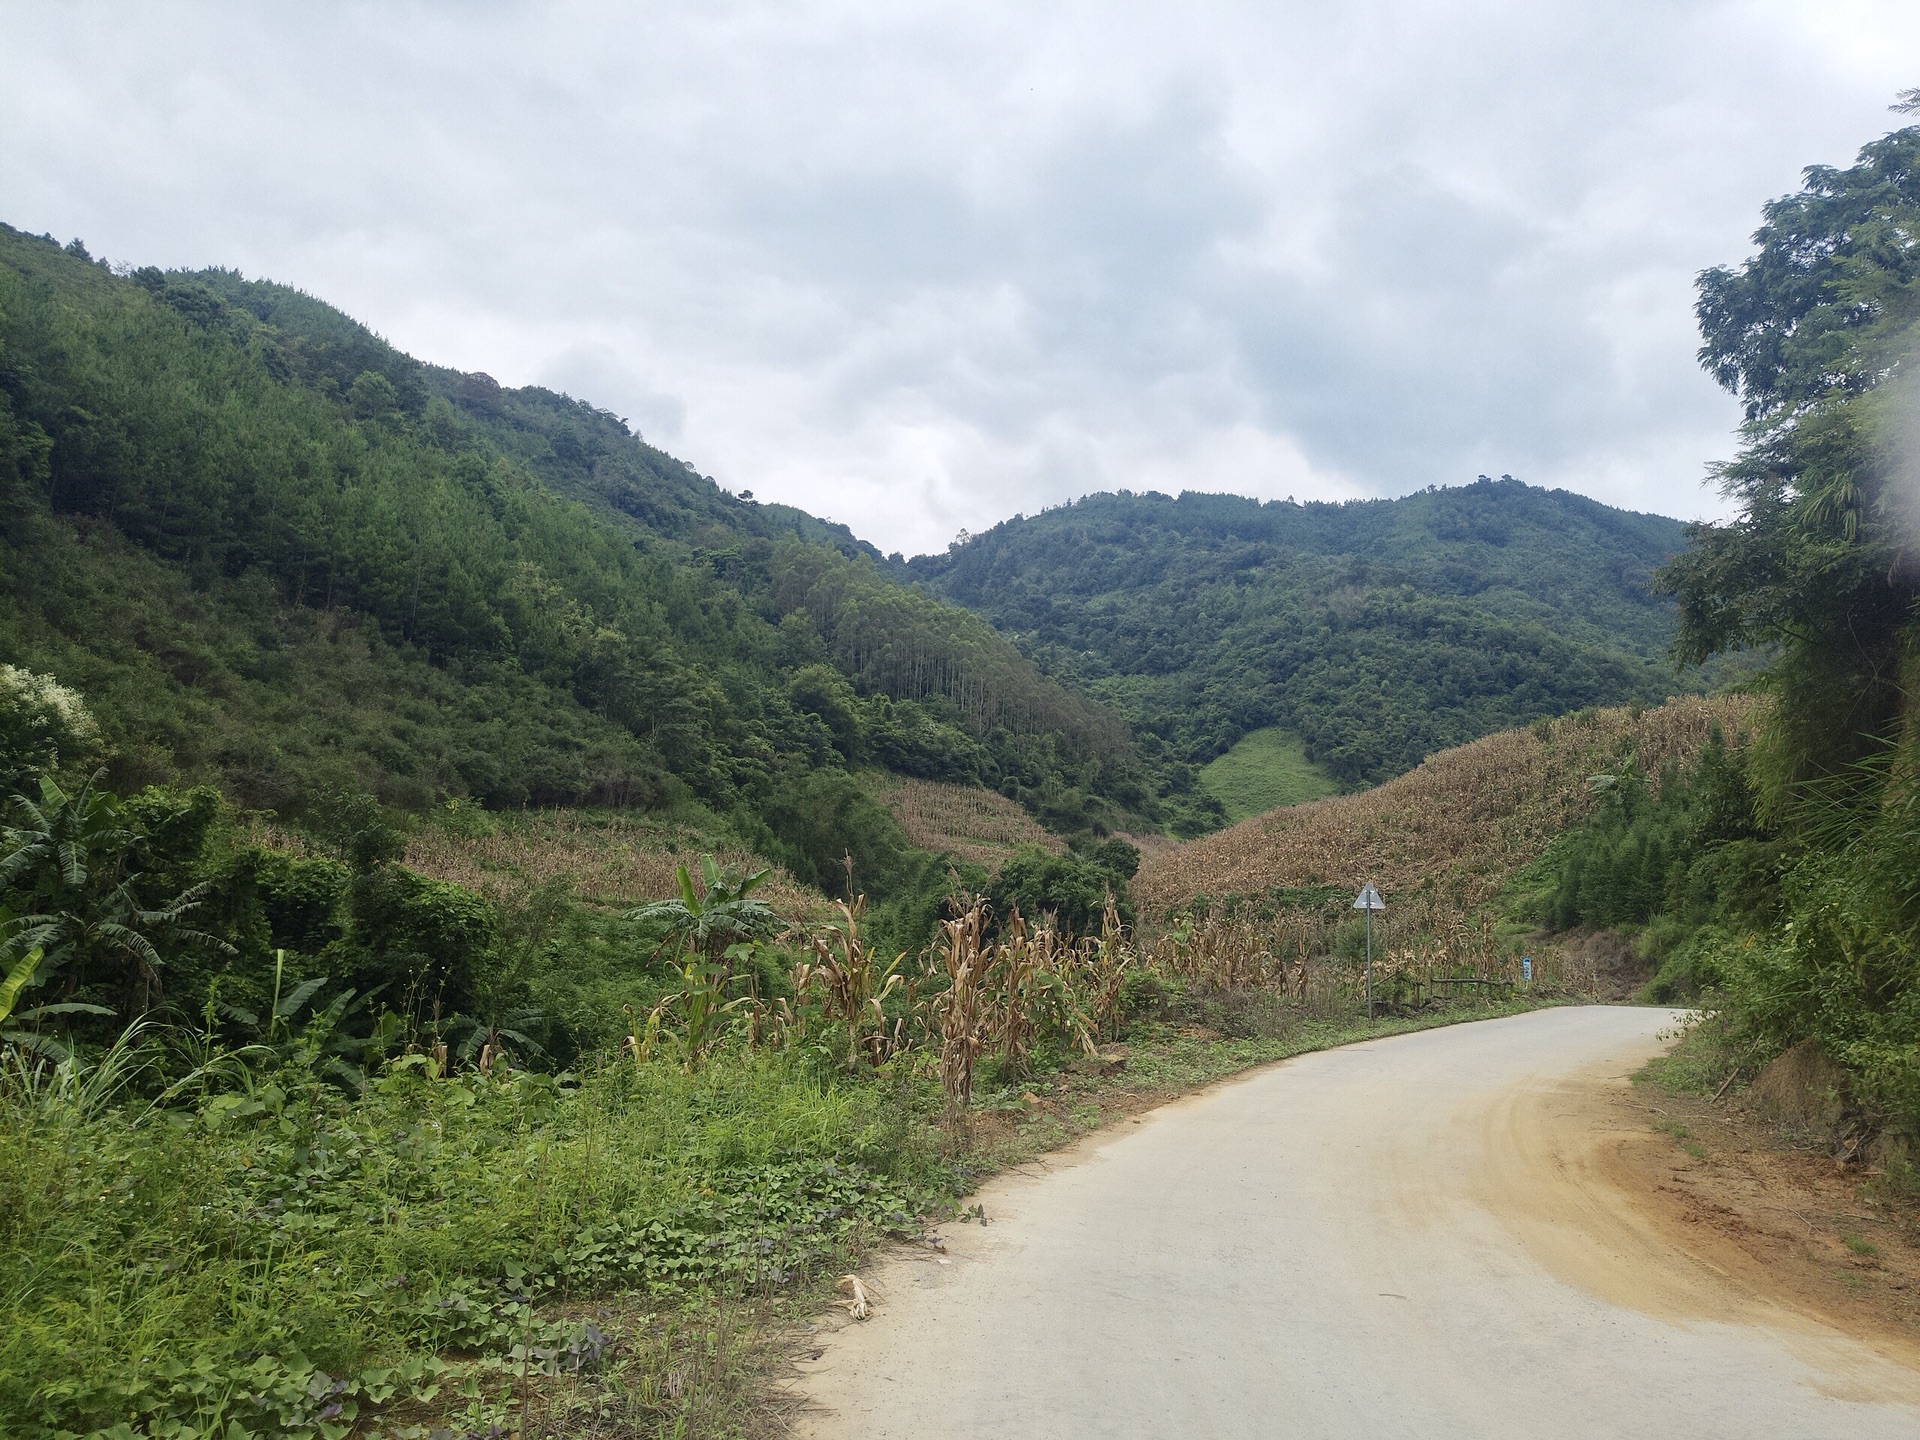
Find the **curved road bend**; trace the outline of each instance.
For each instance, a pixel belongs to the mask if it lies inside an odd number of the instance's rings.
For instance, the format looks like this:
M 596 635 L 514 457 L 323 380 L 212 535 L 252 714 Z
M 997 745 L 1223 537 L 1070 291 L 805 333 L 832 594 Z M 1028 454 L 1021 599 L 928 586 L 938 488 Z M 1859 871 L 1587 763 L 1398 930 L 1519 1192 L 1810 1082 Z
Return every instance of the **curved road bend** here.
M 849 1440 L 1041 1437 L 1417 1437 L 1421 1440 L 1590 1437 L 1915 1439 L 1920 1436 L 1920 1371 L 1755 1296 L 1668 1244 L 1589 1164 L 1609 1122 L 1593 1110 L 1596 1087 L 1615 1086 L 1659 1049 L 1670 1011 L 1586 1006 L 1445 1028 L 1304 1056 L 1098 1134 L 1058 1165 L 994 1182 L 981 1195 L 992 1225 L 949 1224 L 950 1263 L 901 1258 L 871 1273 L 880 1303 L 874 1320 L 837 1331 L 799 1384 L 810 1403 L 800 1433 Z

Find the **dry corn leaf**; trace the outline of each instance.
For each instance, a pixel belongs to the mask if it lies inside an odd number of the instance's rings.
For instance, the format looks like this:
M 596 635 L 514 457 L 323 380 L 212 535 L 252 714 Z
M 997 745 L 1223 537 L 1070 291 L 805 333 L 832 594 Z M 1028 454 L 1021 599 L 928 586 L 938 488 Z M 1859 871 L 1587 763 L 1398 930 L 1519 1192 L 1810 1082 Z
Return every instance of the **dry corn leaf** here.
M 836 1283 L 836 1291 L 848 1297 L 837 1302 L 855 1320 L 866 1320 L 871 1316 L 872 1308 L 866 1290 L 857 1276 L 849 1274 L 841 1277 Z

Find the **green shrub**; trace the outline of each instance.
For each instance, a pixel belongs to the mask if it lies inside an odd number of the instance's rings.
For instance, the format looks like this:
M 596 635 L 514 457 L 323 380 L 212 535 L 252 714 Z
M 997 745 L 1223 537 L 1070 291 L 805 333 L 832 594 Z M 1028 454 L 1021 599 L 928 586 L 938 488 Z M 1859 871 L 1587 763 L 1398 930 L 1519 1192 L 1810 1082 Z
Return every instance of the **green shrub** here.
M 1021 847 L 995 874 L 987 895 L 997 916 L 1003 919 L 1015 910 L 1032 920 L 1052 914 L 1062 930 L 1077 936 L 1098 934 L 1103 911 L 1109 893 L 1119 901 L 1123 923 L 1132 925 L 1134 918 L 1123 875 L 1096 860 L 1078 854 L 1054 855 L 1033 846 Z
M 502 1358 L 531 1331 L 538 1345 L 565 1348 L 581 1330 L 550 1318 L 553 1303 L 633 1288 L 668 1300 L 697 1284 L 735 1290 L 840 1263 L 854 1235 L 905 1228 L 953 1183 L 930 1149 L 928 1085 L 905 1074 L 862 1085 L 820 1084 L 782 1056 L 729 1054 L 694 1077 L 669 1066 L 621 1063 L 574 1086 L 536 1075 L 433 1081 L 404 1065 L 353 1099 L 293 1068 L 259 1073 L 247 1090 L 213 1096 L 195 1110 L 144 1116 L 140 1107 L 77 1110 L 14 1076 L 0 1084 L 0 1432 L 34 1440 L 131 1424 L 136 1433 L 321 1437 L 325 1403 L 305 1404 L 307 1391 L 359 1407 L 381 1394 L 433 1383 L 436 1352 Z
M 475 978 L 498 934 L 497 918 L 493 906 L 481 897 L 452 884 L 426 878 L 392 864 L 355 875 L 348 890 L 349 937 L 345 954 L 353 968 L 350 981 L 362 991 L 388 986 L 390 1005 L 409 995 L 422 1012 L 436 1008 L 447 1013 L 466 1009 L 472 1001 Z
M 839 770 L 817 770 L 786 775 L 758 806 L 758 814 L 771 840 L 770 857 L 780 860 L 799 880 L 828 894 L 848 898 L 858 892 L 886 895 L 901 877 L 903 862 L 911 849 L 892 816 L 855 778 Z M 852 888 L 850 892 L 845 861 L 852 861 Z

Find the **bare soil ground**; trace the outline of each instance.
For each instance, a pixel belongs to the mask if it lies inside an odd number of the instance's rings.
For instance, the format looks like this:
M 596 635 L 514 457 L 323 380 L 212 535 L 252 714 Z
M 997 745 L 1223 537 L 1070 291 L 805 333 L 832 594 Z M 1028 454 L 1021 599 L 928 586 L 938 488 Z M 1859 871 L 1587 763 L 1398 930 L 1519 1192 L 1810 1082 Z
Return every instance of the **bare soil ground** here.
M 1735 1284 L 1842 1331 L 1911 1355 L 1920 1355 L 1920 1205 L 1895 1195 L 1868 1166 L 1838 1160 L 1739 1105 L 1671 1094 L 1645 1082 L 1608 1096 L 1621 1135 L 1606 1167 L 1609 1180 L 1633 1197 L 1673 1243 L 1727 1275 Z

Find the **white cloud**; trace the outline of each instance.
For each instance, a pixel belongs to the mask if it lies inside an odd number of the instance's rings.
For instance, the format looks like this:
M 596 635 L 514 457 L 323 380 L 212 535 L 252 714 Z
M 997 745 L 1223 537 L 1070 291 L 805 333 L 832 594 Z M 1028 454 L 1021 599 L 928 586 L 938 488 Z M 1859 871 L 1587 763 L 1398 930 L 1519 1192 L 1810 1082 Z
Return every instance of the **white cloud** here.
M 1763 201 L 1883 131 L 1920 33 L 1910 4 L 1636 0 L 1213 4 L 579 4 L 0 5 L 0 217 L 135 263 L 238 265 L 328 298 L 422 358 L 565 389 L 612 409 L 722 482 L 841 519 L 883 547 L 914 550 L 1095 488 L 1198 488 L 1272 495 L 1386 494 L 1503 471 L 1639 508 L 1697 515 L 1717 503 L 1697 478 L 1730 448 L 1736 409 L 1693 365 L 1692 275 L 1741 256 Z

